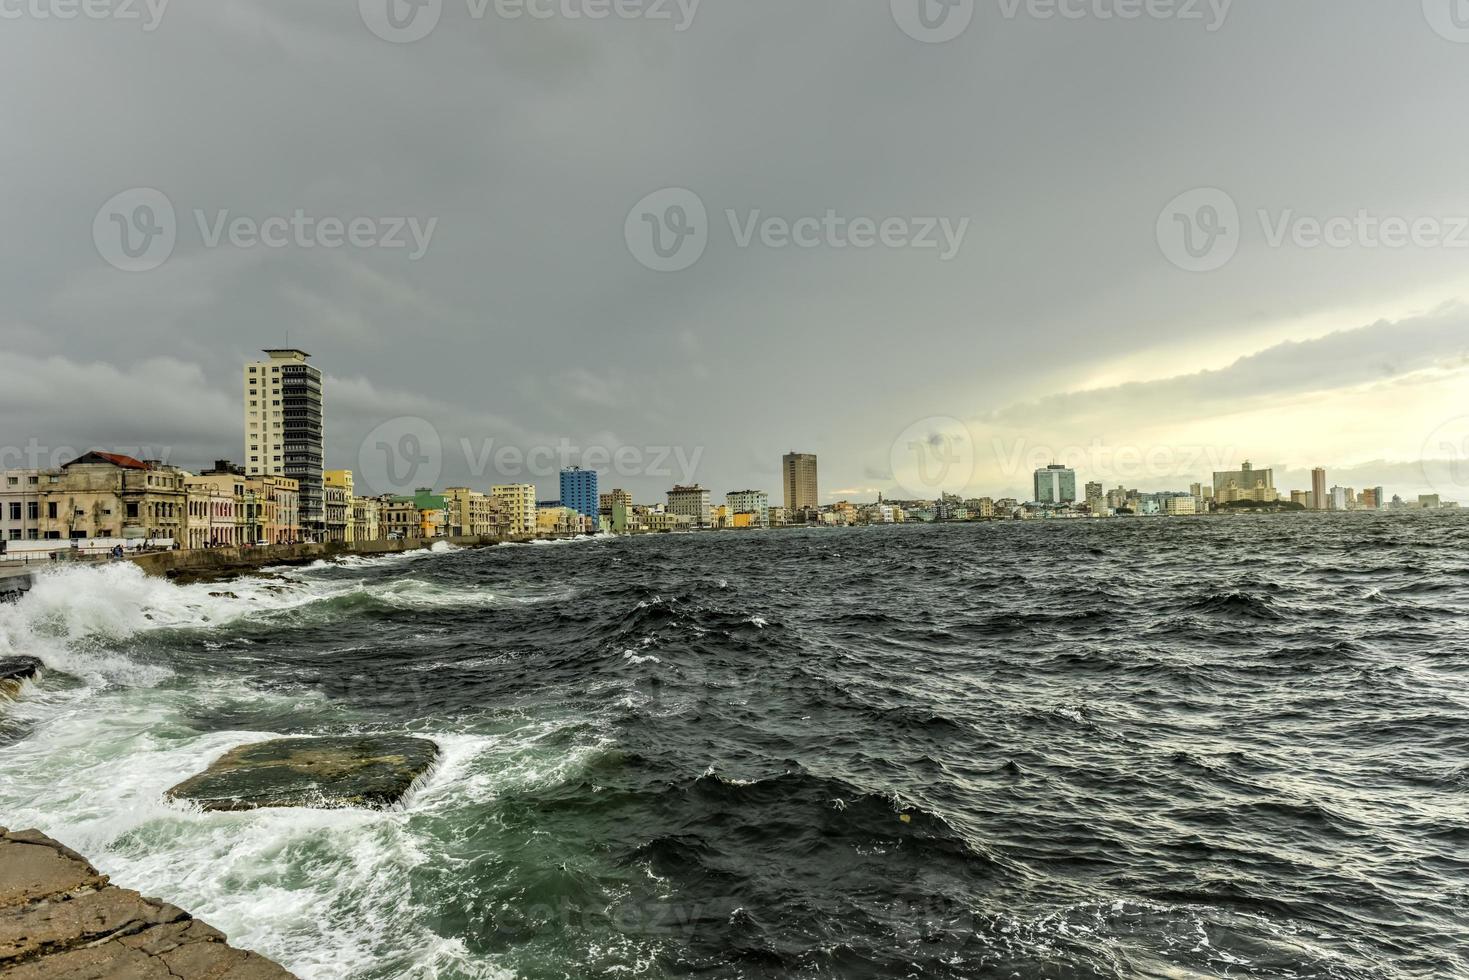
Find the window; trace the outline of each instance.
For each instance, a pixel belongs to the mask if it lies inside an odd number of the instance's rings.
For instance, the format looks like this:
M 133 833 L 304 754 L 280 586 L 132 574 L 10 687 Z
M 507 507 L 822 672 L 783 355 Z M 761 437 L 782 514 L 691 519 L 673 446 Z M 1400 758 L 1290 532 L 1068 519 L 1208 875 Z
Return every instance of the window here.
M 34 521 L 39 519 L 39 502 L 31 501 L 27 503 L 27 515 L 28 519 Z
M 134 502 L 130 502 L 126 504 L 126 517 L 136 519 L 139 515 L 138 508 L 138 504 Z
M 11 476 L 7 478 L 7 486 L 18 486 L 19 481 L 18 477 Z
M 12 502 L 9 506 L 9 516 L 10 520 L 17 521 L 21 519 L 22 508 L 20 503 L 16 502 Z
M 58 516 L 58 504 L 54 502 L 48 502 L 47 507 L 47 515 L 48 519 L 55 520 Z

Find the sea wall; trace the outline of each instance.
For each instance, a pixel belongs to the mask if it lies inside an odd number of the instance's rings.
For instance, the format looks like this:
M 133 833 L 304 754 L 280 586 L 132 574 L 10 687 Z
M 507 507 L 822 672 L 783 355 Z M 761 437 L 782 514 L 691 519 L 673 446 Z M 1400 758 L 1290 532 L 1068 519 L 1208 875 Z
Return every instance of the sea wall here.
M 376 540 L 350 544 L 336 543 L 285 545 L 245 548 L 228 547 L 196 550 L 163 551 L 134 556 L 128 559 L 139 566 L 148 575 L 178 579 L 207 580 L 225 578 L 269 566 L 299 565 L 352 555 L 363 556 L 379 556 L 427 549 L 444 540 L 459 547 L 485 547 L 509 542 L 520 543 L 531 541 L 530 537 L 508 538 L 474 536 L 443 539 Z

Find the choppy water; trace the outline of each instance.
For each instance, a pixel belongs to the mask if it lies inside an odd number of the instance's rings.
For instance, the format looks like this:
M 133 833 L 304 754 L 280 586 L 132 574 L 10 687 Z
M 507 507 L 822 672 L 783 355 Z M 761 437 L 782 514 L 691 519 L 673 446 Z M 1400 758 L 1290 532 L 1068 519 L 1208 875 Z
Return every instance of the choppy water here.
M 120 567 L 59 573 L 0 615 L 0 651 L 39 654 L 52 670 L 16 704 L 0 708 L 0 824 L 39 827 L 83 851 L 120 882 L 182 905 L 306 978 L 674 977 L 1443 978 L 1469 975 L 1469 516 L 1305 516 L 1212 520 L 1075 522 L 686 536 L 428 554 L 287 571 L 284 579 L 179 588 Z M 422 733 L 445 747 L 444 763 L 401 808 L 384 813 L 284 811 L 205 815 L 162 802 L 161 793 L 232 745 L 280 734 L 361 731 Z

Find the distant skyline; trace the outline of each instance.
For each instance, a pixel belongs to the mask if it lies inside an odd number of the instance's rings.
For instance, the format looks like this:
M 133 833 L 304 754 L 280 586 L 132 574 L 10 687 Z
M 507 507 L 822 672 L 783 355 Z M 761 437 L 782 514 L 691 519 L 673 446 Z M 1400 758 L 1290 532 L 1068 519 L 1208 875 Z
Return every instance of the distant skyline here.
M 913 433 L 963 434 L 964 443 L 940 444 L 968 494 L 1027 497 L 1036 458 L 1050 452 L 1088 479 L 1151 490 L 1176 489 L 1247 459 L 1276 469 L 1280 489 L 1308 489 L 1316 465 L 1336 484 L 1468 500 L 1469 404 L 1469 278 L 1458 226 L 1469 217 L 1461 170 L 1469 133 L 1456 125 L 1469 45 L 1425 4 L 1340 0 L 1203 4 L 1204 20 L 1038 17 L 1027 4 L 973 3 L 952 37 L 927 36 L 893 4 L 768 0 L 671 5 L 673 19 L 470 16 L 464 4 L 444 3 L 437 28 L 409 44 L 382 37 L 357 3 L 241 0 L 150 8 L 147 22 L 7 18 L 0 57 L 15 76 L 49 81 L 0 106 L 7 234 L 0 239 L 1 451 L 155 447 L 183 466 L 241 457 L 238 371 L 265 346 L 303 346 L 326 375 L 327 466 L 357 469 L 385 434 L 418 436 L 421 418 L 443 448 L 434 483 L 484 486 L 518 477 L 492 467 L 502 447 L 629 447 L 664 471 L 601 477 L 650 501 L 690 477 L 715 491 L 781 488 L 780 457 L 793 448 L 820 456 L 822 501 L 910 495 Z M 106 235 L 159 230 L 173 212 L 160 261 L 115 252 Z M 1392 222 L 1433 231 L 1393 242 Z M 1116 463 L 1119 450 L 1170 465 Z M 533 477 L 543 495 L 555 494 L 555 473 Z M 1417 460 L 1447 445 L 1427 476 Z

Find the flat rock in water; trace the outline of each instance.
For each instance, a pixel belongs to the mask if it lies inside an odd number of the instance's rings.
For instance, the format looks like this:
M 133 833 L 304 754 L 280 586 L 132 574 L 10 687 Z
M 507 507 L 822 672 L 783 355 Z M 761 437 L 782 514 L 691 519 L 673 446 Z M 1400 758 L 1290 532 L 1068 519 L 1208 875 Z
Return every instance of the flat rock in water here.
M 321 738 L 289 738 L 241 746 L 226 753 L 203 772 L 168 790 L 168 798 L 197 802 L 207 811 L 237 811 L 271 807 L 303 807 L 325 809 L 356 807 L 383 809 L 401 800 L 414 782 L 432 767 L 438 756 L 438 745 L 428 740 L 403 736 L 354 736 Z

